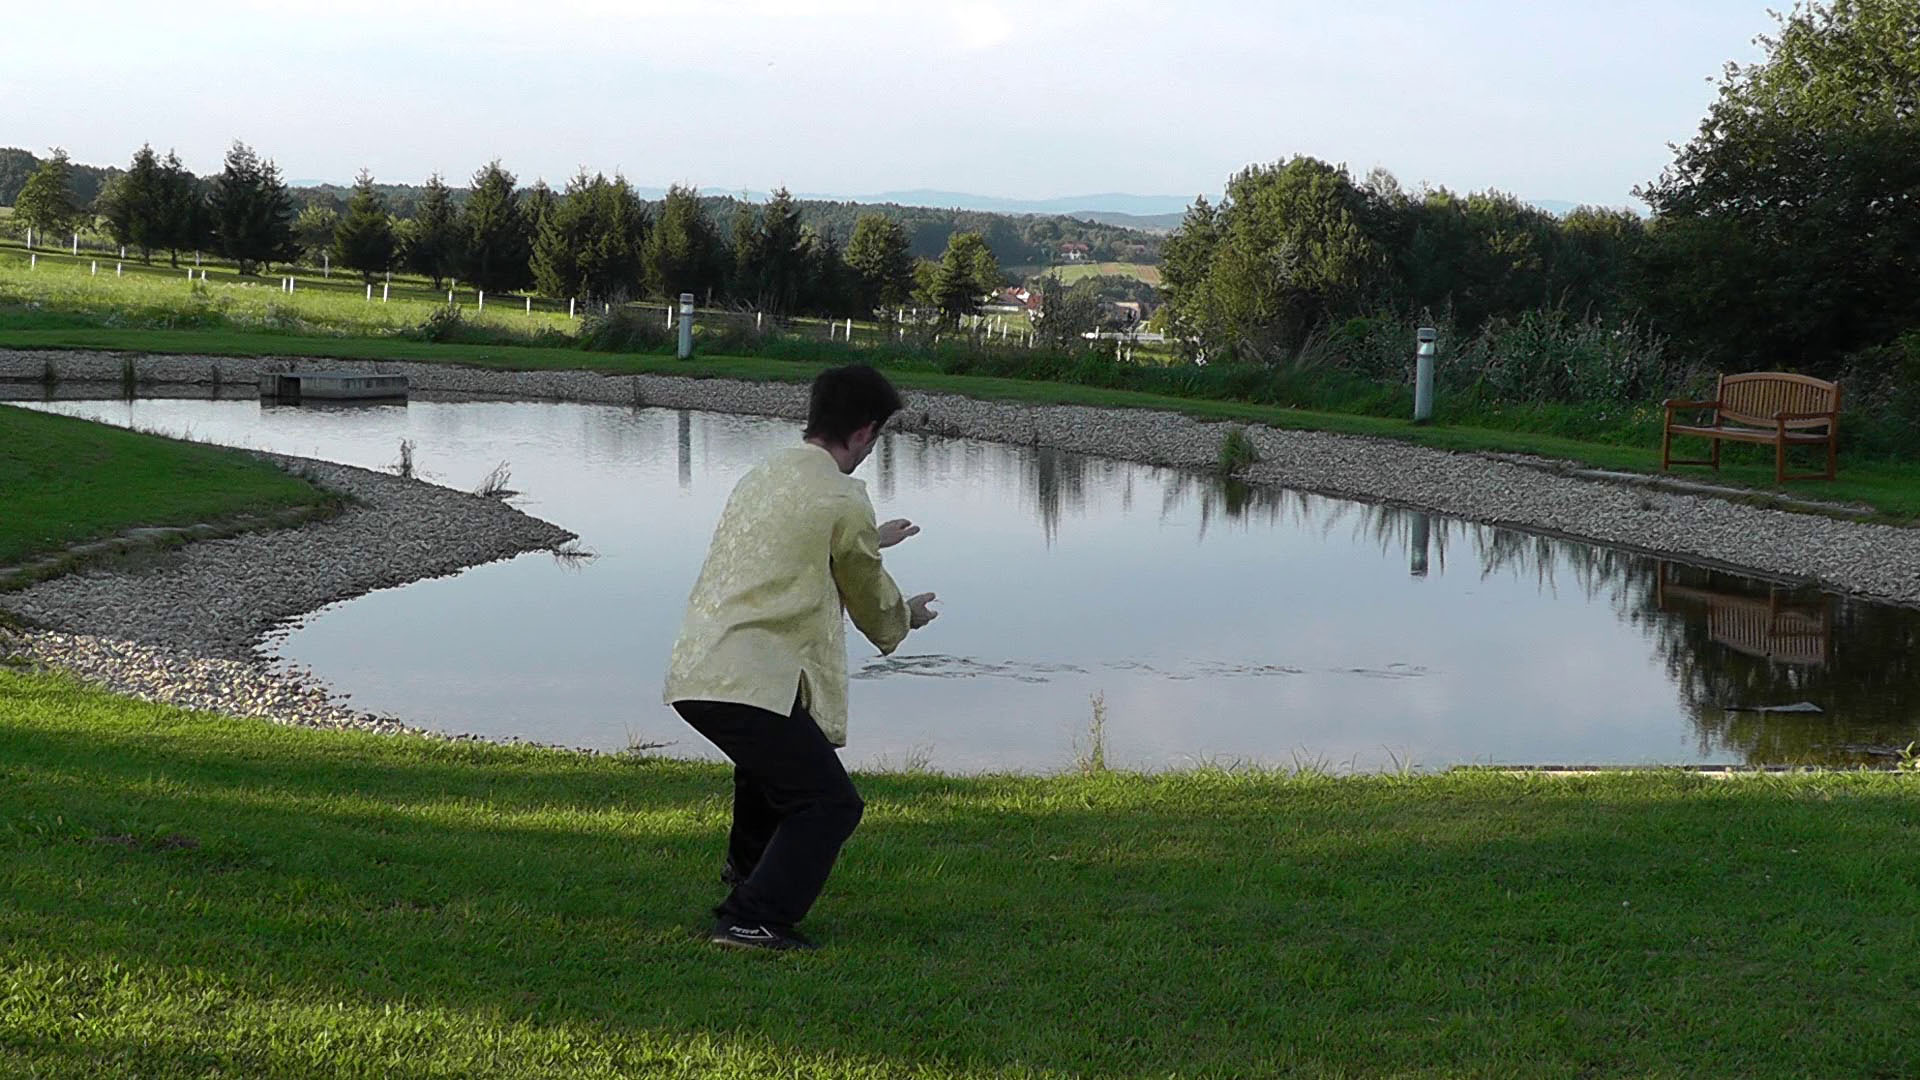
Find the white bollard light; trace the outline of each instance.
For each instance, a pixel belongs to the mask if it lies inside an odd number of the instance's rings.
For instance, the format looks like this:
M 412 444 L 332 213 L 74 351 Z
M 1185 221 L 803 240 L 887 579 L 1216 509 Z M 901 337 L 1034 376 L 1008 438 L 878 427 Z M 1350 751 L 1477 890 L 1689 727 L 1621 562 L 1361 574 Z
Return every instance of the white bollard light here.
M 323 251 L 323 278 L 330 278 L 330 255 Z
M 678 356 L 682 359 L 688 358 L 692 351 L 692 336 L 694 312 L 694 294 L 690 292 L 682 292 L 679 298 L 679 311 L 680 317 L 678 341 Z
M 30 253 L 30 270 L 37 268 L 37 253 Z
M 96 260 L 90 262 L 90 276 L 97 276 L 98 270 L 98 264 Z
M 484 290 L 476 290 L 477 300 L 477 310 L 484 310 Z
M 529 296 L 525 298 L 525 310 L 527 314 L 531 314 L 531 298 Z
M 449 305 L 454 304 L 454 290 L 450 288 L 448 291 L 447 301 Z
M 382 304 L 389 302 L 390 284 L 383 283 L 382 290 Z
M 370 282 L 365 287 L 365 301 L 369 303 L 371 302 L 371 295 L 372 287 Z
M 78 239 L 77 232 L 72 235 L 72 243 L 71 250 L 73 255 L 77 257 L 78 251 Z
M 116 262 L 115 276 L 119 277 L 123 275 L 123 264 Z
M 569 308 L 568 310 L 569 318 L 575 317 L 576 303 L 575 298 L 569 298 Z
M 119 258 L 124 260 L 126 252 L 124 244 L 119 247 Z
M 28 226 L 26 236 L 26 246 L 29 251 L 33 250 L 34 231 L 32 226 Z
M 1437 329 L 1430 327 L 1421 327 L 1417 331 L 1416 381 L 1415 390 L 1414 423 L 1427 423 L 1432 419 L 1434 386 L 1435 343 L 1437 339 Z

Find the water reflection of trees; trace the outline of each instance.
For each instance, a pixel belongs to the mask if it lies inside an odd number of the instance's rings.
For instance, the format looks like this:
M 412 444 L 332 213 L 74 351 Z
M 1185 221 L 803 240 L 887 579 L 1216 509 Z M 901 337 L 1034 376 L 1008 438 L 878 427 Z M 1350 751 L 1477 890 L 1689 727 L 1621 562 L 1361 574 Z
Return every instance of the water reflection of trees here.
M 1920 737 L 1920 611 L 1856 601 L 1810 588 L 1791 587 L 1583 542 L 1461 521 L 1421 511 L 1249 485 L 1196 473 L 1121 464 L 1119 481 L 1129 487 L 1146 473 L 1160 485 L 1162 519 L 1193 508 L 1201 538 L 1222 522 L 1292 528 L 1402 554 L 1410 574 L 1444 573 L 1466 553 L 1481 578 L 1504 577 L 1556 596 L 1564 590 L 1605 607 L 1648 639 L 1673 682 L 1704 754 L 1729 753 L 1749 763 L 1848 763 L 1872 759 L 1868 748 L 1898 747 Z M 1083 513 L 1098 467 L 1074 455 L 1037 451 L 1023 455 L 1023 497 L 1030 498 L 1051 542 L 1064 516 Z M 1819 712 L 1749 711 L 1803 702 L 1818 706 Z
M 1513 580 L 1550 595 L 1569 593 L 1606 609 L 1645 636 L 1677 690 L 1703 753 L 1729 753 L 1751 763 L 1843 762 L 1866 759 L 1852 746 L 1902 746 L 1920 736 L 1920 611 L 1854 602 L 1815 590 L 1791 588 L 1592 544 L 1467 522 L 1421 511 L 1241 483 L 1200 473 L 1093 458 L 1051 449 L 888 434 L 876 450 L 872 472 L 881 496 L 941 478 L 1017 492 L 1051 545 L 1073 518 L 1085 518 L 1102 497 L 1117 498 L 1124 512 L 1157 490 L 1163 522 L 1191 511 L 1202 541 L 1222 526 L 1284 528 L 1378 548 L 1415 576 L 1467 572 Z M 1820 714 L 1740 711 L 1805 701 L 1821 707 Z M 676 433 L 684 469 L 690 440 L 684 419 Z M 766 430 L 728 432 L 729 436 L 764 442 Z

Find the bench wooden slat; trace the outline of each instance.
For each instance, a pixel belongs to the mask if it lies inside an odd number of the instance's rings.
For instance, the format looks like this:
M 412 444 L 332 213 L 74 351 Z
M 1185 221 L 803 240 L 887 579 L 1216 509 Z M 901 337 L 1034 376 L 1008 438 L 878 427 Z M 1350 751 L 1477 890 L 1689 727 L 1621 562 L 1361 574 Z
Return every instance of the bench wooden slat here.
M 1780 372 L 1752 372 L 1720 376 L 1714 401 L 1667 400 L 1663 439 L 1663 472 L 1675 464 L 1708 464 L 1718 470 L 1721 440 L 1768 444 L 1776 446 L 1776 483 L 1786 483 L 1786 448 L 1790 445 L 1826 445 L 1827 453 L 1826 479 L 1833 479 L 1837 471 L 1837 439 L 1841 394 L 1839 384 L 1796 374 Z M 1710 459 L 1677 459 L 1672 456 L 1672 440 L 1675 435 L 1706 438 L 1712 443 Z M 1676 412 L 1712 410 L 1711 423 L 1676 423 Z

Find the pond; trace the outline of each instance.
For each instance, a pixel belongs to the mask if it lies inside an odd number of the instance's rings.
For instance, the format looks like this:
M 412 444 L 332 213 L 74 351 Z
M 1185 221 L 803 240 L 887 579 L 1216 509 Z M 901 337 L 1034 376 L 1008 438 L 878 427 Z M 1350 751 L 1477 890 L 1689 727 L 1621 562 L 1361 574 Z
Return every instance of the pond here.
M 1146 769 L 1245 763 L 1366 771 L 1470 764 L 1841 763 L 1920 738 L 1920 613 L 1708 570 L 1632 553 L 1359 502 L 1229 484 L 1188 472 L 975 441 L 888 434 L 862 471 L 881 519 L 909 516 L 926 530 L 886 556 L 904 590 L 939 592 L 944 617 L 885 659 L 852 633 L 850 764 L 964 772 L 1069 769 L 1099 742 L 1110 765 Z M 764 455 L 799 438 L 792 420 L 547 402 L 434 402 L 333 409 L 263 406 L 253 399 L 38 402 L 35 407 L 194 438 L 386 469 L 407 439 L 425 478 L 468 490 L 504 460 L 521 509 L 578 532 L 591 561 L 536 553 L 336 604 L 303 620 L 277 650 L 365 707 L 435 729 L 610 750 L 646 745 L 672 755 L 713 756 L 657 699 L 667 654 L 714 523 L 734 481 Z

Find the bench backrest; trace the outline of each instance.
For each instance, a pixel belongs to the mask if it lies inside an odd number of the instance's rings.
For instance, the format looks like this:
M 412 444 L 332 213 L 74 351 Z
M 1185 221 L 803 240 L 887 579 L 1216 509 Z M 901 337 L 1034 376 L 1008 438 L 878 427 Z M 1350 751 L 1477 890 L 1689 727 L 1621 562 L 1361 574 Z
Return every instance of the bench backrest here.
M 1841 390 L 1837 384 L 1798 374 L 1771 372 L 1720 375 L 1717 397 L 1721 418 L 1743 423 L 1770 427 L 1775 425 L 1775 415 L 1779 413 L 1838 413 Z M 1824 426 L 1829 422 L 1824 419 L 1787 420 L 1787 428 L 1803 428 Z

